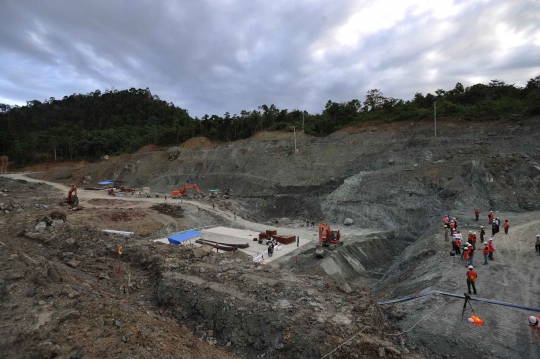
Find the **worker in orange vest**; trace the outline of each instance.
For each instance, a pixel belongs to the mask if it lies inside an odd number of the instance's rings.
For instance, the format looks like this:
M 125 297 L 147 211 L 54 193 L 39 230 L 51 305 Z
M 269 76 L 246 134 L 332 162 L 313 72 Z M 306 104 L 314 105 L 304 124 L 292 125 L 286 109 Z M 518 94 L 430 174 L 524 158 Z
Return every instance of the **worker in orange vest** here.
M 530 343 L 533 344 L 535 335 L 534 331 L 536 330 L 537 334 L 537 340 L 539 347 L 540 345 L 540 319 L 537 317 L 533 316 L 529 316 L 528 319 L 529 325 L 531 328 L 531 338 Z
M 473 246 L 471 245 L 469 245 L 468 248 L 469 261 L 469 265 L 473 265 L 474 254 L 475 250 Z
M 455 254 L 461 254 L 461 240 L 456 234 L 455 238 L 454 245 Z
M 448 215 L 445 215 L 443 219 L 444 225 L 447 229 L 449 226 L 449 222 L 450 220 Z
M 490 211 L 490 213 L 488 215 L 489 224 L 492 224 L 495 217 L 492 211 Z
M 488 264 L 489 248 L 488 243 L 486 242 L 482 243 L 484 244 L 483 253 L 484 257 L 484 261 L 483 265 L 487 265 Z
M 216 253 L 219 253 L 219 245 L 216 241 L 216 247 L 215 245 L 216 249 Z
M 471 245 L 472 243 L 472 231 L 469 231 L 468 237 L 468 241 Z
M 471 294 L 471 286 L 472 286 L 474 293 L 474 295 L 477 295 L 477 292 L 475 286 L 475 282 L 477 277 L 477 273 L 473 270 L 473 266 L 471 265 L 468 266 L 468 271 L 466 277 L 467 277 L 467 281 L 468 293 Z
M 475 249 L 477 238 L 476 232 L 473 232 L 473 233 L 471 237 L 472 247 Z
M 479 220 L 480 212 L 478 208 L 475 210 L 475 216 L 477 222 Z
M 492 238 L 491 240 L 490 238 L 488 241 L 488 248 L 489 254 L 488 258 L 491 260 L 494 260 L 493 255 L 494 251 L 495 251 Z
M 505 223 L 503 225 L 504 231 L 506 235 L 508 234 L 508 230 L 510 226 L 508 220 L 505 220 Z
M 470 264 L 469 261 L 469 254 L 468 243 L 466 243 L 463 250 L 463 258 L 465 262 L 465 266 L 468 266 Z

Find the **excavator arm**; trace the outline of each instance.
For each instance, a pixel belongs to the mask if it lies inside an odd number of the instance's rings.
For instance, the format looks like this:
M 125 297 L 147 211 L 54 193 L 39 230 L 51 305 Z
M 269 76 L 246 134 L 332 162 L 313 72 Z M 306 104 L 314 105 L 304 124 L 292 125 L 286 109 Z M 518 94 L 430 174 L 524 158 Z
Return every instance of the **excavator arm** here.
M 177 191 L 172 191 L 172 196 L 181 194 L 182 195 L 186 195 L 186 190 L 192 188 L 198 193 L 201 193 L 197 185 L 198 184 L 187 184 L 181 188 Z

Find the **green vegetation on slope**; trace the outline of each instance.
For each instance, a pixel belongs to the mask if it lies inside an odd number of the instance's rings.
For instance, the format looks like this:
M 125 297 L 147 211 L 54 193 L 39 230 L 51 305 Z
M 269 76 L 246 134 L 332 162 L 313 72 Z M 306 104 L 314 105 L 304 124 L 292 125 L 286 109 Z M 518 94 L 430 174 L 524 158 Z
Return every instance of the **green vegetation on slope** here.
M 135 151 L 145 145 L 152 144 L 165 146 L 178 144 L 196 136 L 205 136 L 214 140 L 230 141 L 249 137 L 259 130 L 292 130 L 292 126 L 301 127 L 304 118 L 306 134 L 324 136 L 341 128 L 364 121 L 377 121 L 386 122 L 430 119 L 433 115 L 433 102 L 437 102 L 437 116 L 461 118 L 467 120 L 494 120 L 503 118 L 540 115 L 540 75 L 528 81 L 523 89 L 494 79 L 488 84 L 478 84 L 465 88 L 459 82 L 451 91 L 437 90 L 435 95 L 418 93 L 409 101 L 385 97 L 381 91 L 376 89 L 368 91 L 363 103 L 356 99 L 341 103 L 328 101 L 321 114 L 312 114 L 298 110 L 280 110 L 273 106 L 262 105 L 255 111 L 243 111 L 238 115 L 205 115 L 200 119 L 189 116 L 188 112 L 151 94 L 150 89 L 108 90 L 103 93 L 99 90 L 86 94 L 74 94 L 59 100 L 52 98 L 43 102 L 35 100 L 22 107 L 0 104 L 0 153 L 7 155 L 19 165 L 55 159 L 73 160 L 80 159 L 94 160 L 106 154 L 112 155 Z

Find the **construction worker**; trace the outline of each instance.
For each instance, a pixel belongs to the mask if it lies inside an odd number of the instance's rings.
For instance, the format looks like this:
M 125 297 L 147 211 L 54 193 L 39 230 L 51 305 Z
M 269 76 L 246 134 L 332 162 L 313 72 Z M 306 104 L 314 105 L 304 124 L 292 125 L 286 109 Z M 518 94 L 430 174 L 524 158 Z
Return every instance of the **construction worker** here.
M 537 251 L 537 255 L 540 255 L 540 234 L 537 234 L 536 237 L 535 248 L 536 253 Z
M 471 239 L 472 241 L 472 247 L 475 249 L 477 238 L 476 232 L 473 232 Z
M 507 236 L 508 234 L 508 230 L 510 226 L 508 220 L 505 220 L 505 221 L 503 225 L 504 231 Z
M 468 248 L 469 261 L 469 265 L 473 265 L 473 261 L 475 250 L 473 245 L 469 245 Z
M 488 215 L 488 223 L 491 224 L 492 224 L 495 217 L 492 211 L 490 211 L 490 213 Z
M 467 277 L 467 281 L 468 293 L 471 294 L 471 286 L 472 286 L 474 293 L 474 295 L 477 295 L 477 292 L 475 286 L 475 282 L 477 277 L 477 273 L 474 270 L 472 265 L 469 265 L 468 267 L 468 271 L 466 277 Z
M 478 222 L 480 214 L 480 212 L 478 208 L 475 210 L 475 216 L 476 222 Z
M 462 256 L 464 260 L 465 264 L 465 266 L 468 266 L 470 264 L 469 261 L 469 255 L 468 244 L 467 242 L 464 246 L 463 250 L 463 254 Z
M 472 244 L 472 231 L 469 231 L 468 238 L 467 242 L 470 244 Z
M 483 242 L 484 240 L 485 231 L 483 226 L 481 226 L 480 229 L 480 241 Z
M 488 243 L 486 242 L 484 242 L 483 254 L 484 256 L 484 261 L 483 265 L 487 265 L 488 264 L 489 248 Z
M 219 243 L 216 242 L 216 246 L 215 244 L 216 249 L 216 253 L 219 253 Z
M 296 239 L 297 247 L 299 247 L 299 236 L 297 236 L 297 241 Z
M 536 329 L 537 342 L 540 347 L 540 319 L 537 317 L 533 316 L 529 316 L 528 319 L 529 325 L 531 329 L 531 339 L 529 343 L 534 344 L 535 331 Z
M 494 260 L 493 256 L 494 250 L 495 252 L 493 241 L 494 240 L 490 239 L 488 241 L 488 246 L 489 254 L 488 258 L 491 260 Z
M 445 215 L 443 219 L 444 227 L 449 228 L 449 222 L 450 220 L 448 215 Z
M 497 232 L 497 226 L 495 221 L 493 221 L 492 226 L 492 237 L 494 237 Z
M 449 227 L 451 232 L 455 230 L 456 229 L 455 227 L 455 223 L 452 219 L 452 221 L 450 221 Z
M 215 203 L 213 201 L 212 205 L 214 211 L 215 209 Z
M 457 234 L 456 234 L 454 238 L 455 238 L 455 244 L 454 248 L 455 252 L 456 255 L 461 254 L 461 240 Z
M 453 218 L 454 225 L 454 229 L 456 229 L 457 231 L 458 223 L 456 218 Z

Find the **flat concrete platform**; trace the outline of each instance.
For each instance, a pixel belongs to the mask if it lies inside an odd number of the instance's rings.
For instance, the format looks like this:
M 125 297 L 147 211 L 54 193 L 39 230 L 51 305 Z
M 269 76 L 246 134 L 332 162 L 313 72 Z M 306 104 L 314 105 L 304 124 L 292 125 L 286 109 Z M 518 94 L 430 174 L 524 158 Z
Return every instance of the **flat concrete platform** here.
M 225 227 L 215 227 L 202 230 L 205 235 L 205 239 L 221 243 L 236 244 L 244 244 L 248 243 L 250 247 L 238 250 L 247 254 L 253 258 L 263 253 L 264 259 L 259 263 L 268 263 L 289 253 L 298 248 L 296 242 L 288 245 L 280 245 L 279 249 L 274 248 L 274 253 L 272 257 L 268 257 L 268 246 L 263 244 L 259 244 L 258 241 L 253 241 L 253 238 L 258 238 L 259 232 L 254 231 L 237 229 Z M 310 239 L 300 238 L 299 247 L 314 242 Z M 280 234 L 289 234 L 287 233 L 277 233 Z

